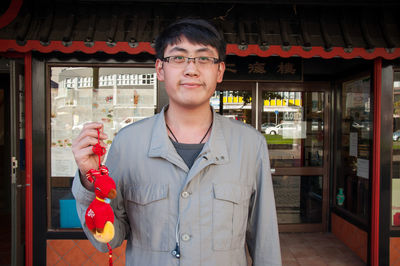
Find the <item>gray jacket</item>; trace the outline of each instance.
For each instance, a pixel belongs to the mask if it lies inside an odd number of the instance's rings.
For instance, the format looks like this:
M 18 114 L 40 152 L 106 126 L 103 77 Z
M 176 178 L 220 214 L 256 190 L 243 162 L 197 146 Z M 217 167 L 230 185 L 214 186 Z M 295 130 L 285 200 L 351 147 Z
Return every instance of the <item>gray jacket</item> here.
M 115 236 L 111 243 L 112 247 L 118 247 L 127 237 L 126 265 L 144 266 L 151 265 L 191 265 L 219 265 L 247 265 L 245 246 L 246 240 L 254 265 L 281 265 L 279 237 L 268 153 L 265 138 L 253 128 L 237 121 L 214 114 L 213 128 L 209 139 L 190 170 L 176 151 L 167 134 L 163 111 L 158 115 L 142 120 L 124 128 L 117 134 L 110 149 L 106 164 L 116 182 L 118 195 L 111 203 L 115 214 Z M 74 180 L 72 190 L 77 202 L 77 208 L 85 233 L 97 249 L 107 253 L 107 247 L 93 239 L 84 223 L 84 213 L 95 195 L 83 187 L 77 175 Z M 171 252 L 179 241 L 181 257 L 177 260 Z

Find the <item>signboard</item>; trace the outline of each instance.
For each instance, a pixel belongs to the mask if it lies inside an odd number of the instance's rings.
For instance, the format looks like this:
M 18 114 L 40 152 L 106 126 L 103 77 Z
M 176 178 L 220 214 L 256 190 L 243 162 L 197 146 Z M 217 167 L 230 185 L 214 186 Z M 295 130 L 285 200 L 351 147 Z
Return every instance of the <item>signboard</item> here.
M 290 58 L 270 57 L 266 58 L 254 56 L 243 57 L 233 56 L 227 56 L 226 63 L 226 70 L 224 76 L 224 80 L 257 80 L 280 81 L 302 81 L 302 58 Z

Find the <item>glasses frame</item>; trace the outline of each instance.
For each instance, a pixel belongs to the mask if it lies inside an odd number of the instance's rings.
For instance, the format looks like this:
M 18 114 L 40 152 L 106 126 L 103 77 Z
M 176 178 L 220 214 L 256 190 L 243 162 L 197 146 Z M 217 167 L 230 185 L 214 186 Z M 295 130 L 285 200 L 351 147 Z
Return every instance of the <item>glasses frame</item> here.
M 204 56 L 195 57 L 177 56 L 167 56 L 160 59 L 164 62 L 170 63 L 170 60 L 174 58 L 181 57 L 183 57 L 185 60 L 181 63 L 173 62 L 173 64 L 178 65 L 182 65 L 189 64 L 190 60 L 192 60 L 195 65 L 209 65 L 207 64 L 203 64 L 198 61 L 201 58 L 208 58 L 211 63 L 213 64 L 217 64 L 221 62 L 222 62 L 222 60 L 214 57 Z

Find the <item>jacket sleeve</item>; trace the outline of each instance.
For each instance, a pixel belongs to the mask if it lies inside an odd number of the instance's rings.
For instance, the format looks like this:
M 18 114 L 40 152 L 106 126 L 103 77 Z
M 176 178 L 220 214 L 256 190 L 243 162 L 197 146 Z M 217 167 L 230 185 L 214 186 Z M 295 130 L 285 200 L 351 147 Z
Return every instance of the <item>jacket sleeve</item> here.
M 106 164 L 109 169 L 109 175 L 113 178 L 116 183 L 117 189 L 117 197 L 111 201 L 111 206 L 114 212 L 114 224 L 115 234 L 110 243 L 111 247 L 115 248 L 121 245 L 129 232 L 129 225 L 127 218 L 123 201 L 123 188 L 121 175 L 123 174 L 123 168 L 118 163 L 122 161 L 119 158 L 120 155 L 116 144 L 115 138 L 108 154 Z M 76 204 L 78 216 L 82 225 L 82 227 L 87 237 L 91 242 L 95 248 L 102 252 L 108 252 L 108 249 L 106 245 L 97 241 L 87 227 L 85 223 L 85 214 L 88 207 L 95 197 L 94 192 L 88 191 L 81 183 L 78 170 L 74 178 L 72 188 L 72 192 L 76 200 Z
M 282 265 L 280 247 L 277 219 L 273 189 L 270 166 L 268 151 L 265 139 L 266 138 L 262 137 L 257 156 L 256 175 L 254 185 L 254 192 L 251 199 L 247 229 L 246 240 L 250 255 L 251 255 L 254 266 L 269 265 Z

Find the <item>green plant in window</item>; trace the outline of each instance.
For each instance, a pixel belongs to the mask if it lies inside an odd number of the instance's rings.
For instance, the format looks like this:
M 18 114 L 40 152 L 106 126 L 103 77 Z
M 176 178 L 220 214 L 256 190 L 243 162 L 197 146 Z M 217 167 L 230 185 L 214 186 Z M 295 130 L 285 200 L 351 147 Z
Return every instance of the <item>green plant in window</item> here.
M 242 108 L 248 104 L 251 103 L 251 92 L 243 91 L 242 94 L 243 100 L 243 104 L 241 108 Z
M 393 114 L 396 115 L 400 115 L 400 100 L 396 101 L 394 103 L 394 109 Z
M 263 100 L 276 99 L 282 99 L 282 96 L 279 94 L 275 92 L 269 92 L 265 91 L 262 96 L 263 98 Z

